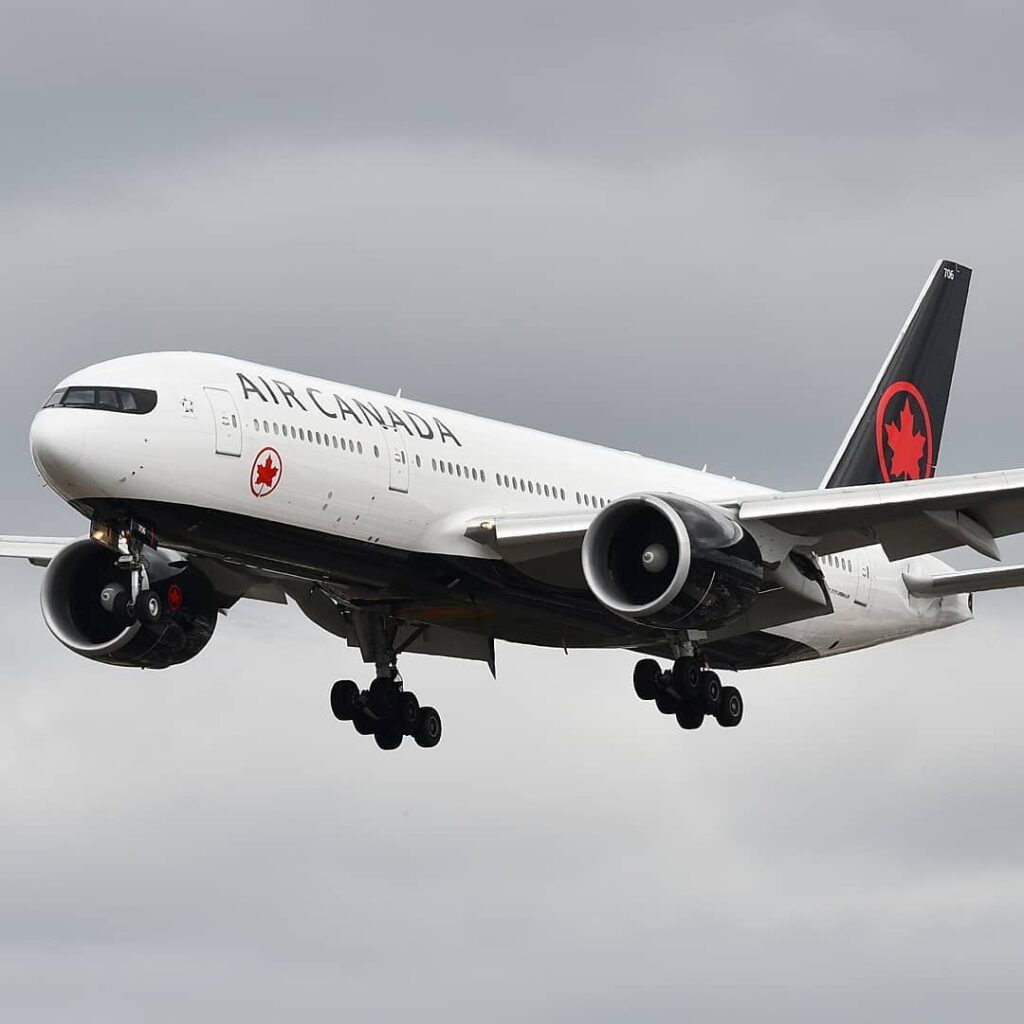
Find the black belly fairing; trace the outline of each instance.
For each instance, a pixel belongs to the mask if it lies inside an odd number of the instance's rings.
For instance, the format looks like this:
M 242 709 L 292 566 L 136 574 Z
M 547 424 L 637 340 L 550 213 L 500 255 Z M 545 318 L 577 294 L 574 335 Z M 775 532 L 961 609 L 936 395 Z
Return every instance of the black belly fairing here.
M 188 554 L 201 555 L 246 567 L 328 582 L 345 589 L 355 603 L 388 603 L 398 616 L 412 622 L 434 622 L 514 643 L 563 648 L 624 648 L 671 658 L 671 651 L 661 631 L 631 623 L 607 611 L 587 590 L 568 589 L 540 582 L 500 560 L 417 553 L 236 514 L 182 504 L 146 501 L 118 502 L 114 508 L 104 499 L 75 501 L 75 508 L 88 517 L 117 519 L 129 515 L 155 531 L 160 544 Z M 711 667 L 738 670 L 816 658 L 816 650 L 772 634 L 758 632 L 701 646 Z

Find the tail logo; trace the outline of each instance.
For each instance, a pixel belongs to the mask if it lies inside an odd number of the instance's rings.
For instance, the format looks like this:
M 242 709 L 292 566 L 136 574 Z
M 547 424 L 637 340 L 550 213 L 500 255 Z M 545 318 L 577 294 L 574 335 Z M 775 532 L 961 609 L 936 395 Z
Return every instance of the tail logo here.
M 910 382 L 900 380 L 888 387 L 878 403 L 876 414 L 876 443 L 879 464 L 884 482 L 927 478 L 934 475 L 933 438 L 929 409 L 920 390 Z

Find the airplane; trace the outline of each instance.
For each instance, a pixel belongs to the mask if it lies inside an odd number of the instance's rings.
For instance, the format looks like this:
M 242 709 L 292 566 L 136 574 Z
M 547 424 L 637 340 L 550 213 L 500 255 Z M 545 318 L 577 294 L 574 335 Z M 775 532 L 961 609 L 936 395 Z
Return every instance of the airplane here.
M 1024 469 L 939 478 L 935 473 L 972 270 L 952 261 L 937 262 L 818 488 L 785 492 L 521 427 L 219 355 L 175 351 L 133 355 L 86 367 L 61 381 L 32 421 L 29 449 L 44 483 L 89 522 L 89 535 L 78 538 L 0 537 L 0 553 L 44 566 L 40 608 L 55 639 L 80 656 L 112 665 L 162 669 L 196 657 L 210 640 L 220 616 L 242 599 L 296 604 L 311 621 L 355 647 L 374 673 L 367 687 L 342 678 L 330 689 L 331 712 L 388 751 L 408 737 L 428 749 L 441 740 L 441 717 L 405 687 L 397 662 L 406 653 L 474 659 L 494 670 L 496 640 L 556 648 L 623 648 L 641 655 L 633 674 L 634 692 L 688 731 L 711 719 L 732 728 L 744 717 L 741 693 L 718 674 L 839 655 L 971 620 L 974 592 L 1024 585 L 1024 565 L 955 572 L 934 553 L 963 546 L 998 560 L 997 538 L 1024 531 Z

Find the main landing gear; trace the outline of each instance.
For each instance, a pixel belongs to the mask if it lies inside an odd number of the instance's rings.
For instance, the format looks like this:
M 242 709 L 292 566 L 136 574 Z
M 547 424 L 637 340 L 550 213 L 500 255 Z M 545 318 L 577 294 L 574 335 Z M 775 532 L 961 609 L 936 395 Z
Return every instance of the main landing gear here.
M 339 680 L 332 687 L 330 697 L 331 710 L 338 720 L 351 722 L 360 735 L 373 735 L 378 746 L 385 750 L 395 749 L 401 745 L 405 736 L 411 736 L 420 747 L 434 747 L 440 741 L 442 730 L 441 718 L 435 708 L 420 705 L 414 692 L 404 690 L 400 675 L 396 671 L 393 675 L 377 676 L 366 690 L 361 690 L 353 680 Z
M 722 686 L 717 674 L 703 668 L 696 656 L 685 656 L 676 660 L 671 669 L 665 670 L 653 659 L 643 659 L 636 664 L 633 677 L 635 691 L 642 700 L 655 702 L 658 710 L 667 715 L 674 715 L 680 727 L 689 730 L 700 727 L 706 717 L 714 717 L 722 727 L 733 727 L 739 724 L 743 715 L 743 703 L 739 690 L 732 686 Z
M 416 633 L 401 647 L 396 646 L 397 623 L 383 609 L 356 609 L 350 617 L 364 660 L 376 665 L 376 677 L 365 691 L 352 680 L 340 680 L 333 685 L 330 696 L 331 709 L 337 720 L 350 721 L 360 735 L 373 735 L 378 747 L 387 751 L 398 748 L 406 736 L 412 737 L 419 746 L 428 748 L 438 745 L 442 732 L 441 718 L 435 708 L 421 705 L 413 692 L 405 690 L 397 665 L 398 655 L 415 639 Z

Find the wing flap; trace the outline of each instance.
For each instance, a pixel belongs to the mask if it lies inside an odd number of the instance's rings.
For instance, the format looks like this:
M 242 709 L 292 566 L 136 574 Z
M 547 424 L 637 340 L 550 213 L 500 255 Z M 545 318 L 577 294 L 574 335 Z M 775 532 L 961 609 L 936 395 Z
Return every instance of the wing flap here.
M 873 485 L 756 496 L 738 503 L 738 517 L 745 523 L 763 523 L 808 539 L 808 546 L 820 555 L 875 543 L 881 544 L 891 560 L 947 549 L 965 544 L 991 557 L 999 555 L 993 539 L 1024 531 L 1024 469 L 1004 471 Z

